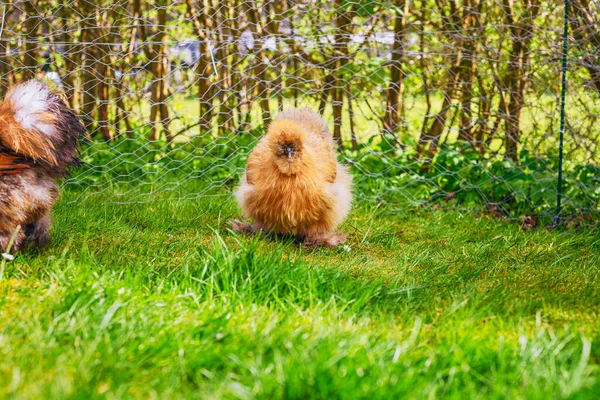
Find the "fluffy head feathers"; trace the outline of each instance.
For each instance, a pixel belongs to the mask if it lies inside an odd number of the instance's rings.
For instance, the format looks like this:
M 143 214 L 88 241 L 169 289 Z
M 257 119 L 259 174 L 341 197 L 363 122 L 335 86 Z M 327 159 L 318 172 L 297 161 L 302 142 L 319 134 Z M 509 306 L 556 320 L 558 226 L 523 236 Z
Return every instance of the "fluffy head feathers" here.
M 30 81 L 16 86 L 9 91 L 0 106 L 0 148 L 11 153 L 30 159 L 46 169 L 48 173 L 56 177 L 64 176 L 69 167 L 78 164 L 77 149 L 80 137 L 86 130 L 78 117 L 68 109 L 64 102 L 43 83 L 36 81 Z
M 50 109 L 55 101 L 54 96 L 46 86 L 40 82 L 33 80 L 17 86 L 10 90 L 6 96 L 5 101 L 11 105 L 14 113 L 14 119 L 26 130 L 34 130 L 49 136 L 53 136 L 57 134 L 54 123 L 56 118 L 56 110 L 51 111 Z
M 276 165 L 283 174 L 288 175 L 292 175 L 300 171 L 304 157 L 304 143 L 306 135 L 301 125 L 292 120 L 277 120 L 271 124 L 267 133 L 267 137 L 270 149 Z

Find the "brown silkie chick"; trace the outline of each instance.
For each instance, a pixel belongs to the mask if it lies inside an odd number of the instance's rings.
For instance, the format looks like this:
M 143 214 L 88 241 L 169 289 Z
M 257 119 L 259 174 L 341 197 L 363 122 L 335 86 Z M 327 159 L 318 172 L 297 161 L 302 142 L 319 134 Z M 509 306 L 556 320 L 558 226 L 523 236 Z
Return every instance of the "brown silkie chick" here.
M 267 133 L 259 142 L 250 155 L 247 163 L 246 172 L 236 192 L 237 201 L 245 216 L 254 220 L 254 224 L 236 221 L 231 224 L 234 230 L 239 233 L 272 232 L 280 234 L 292 234 L 309 246 L 317 246 L 322 245 L 333 246 L 343 243 L 346 237 L 342 234 L 336 234 L 335 230 L 347 215 L 350 210 L 352 198 L 351 187 L 351 178 L 346 168 L 336 161 L 335 145 L 324 120 L 310 109 L 290 109 L 283 112 L 270 126 Z
M 66 106 L 64 102 L 45 85 L 37 81 L 30 81 L 11 88 L 0 106 L 0 252 L 6 252 L 10 246 L 11 253 L 23 249 L 31 242 L 41 247 L 49 241 L 50 213 L 59 195 L 59 190 L 56 180 L 65 176 L 70 168 L 79 164 L 77 149 L 80 136 L 84 133 L 85 129 L 79 118 Z

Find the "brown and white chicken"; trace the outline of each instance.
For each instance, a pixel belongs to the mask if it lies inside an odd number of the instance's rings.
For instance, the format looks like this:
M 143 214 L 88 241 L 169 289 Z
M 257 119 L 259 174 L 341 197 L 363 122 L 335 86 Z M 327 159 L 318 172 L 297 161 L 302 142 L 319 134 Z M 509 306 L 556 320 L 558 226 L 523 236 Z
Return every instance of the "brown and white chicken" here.
M 71 167 L 79 164 L 77 149 L 80 137 L 86 131 L 79 118 L 68 108 L 64 102 L 43 83 L 33 80 L 16 86 L 9 90 L 4 99 L 0 104 L 0 251 L 5 252 L 10 248 L 12 252 L 17 251 L 32 243 L 42 246 L 49 241 L 50 213 L 59 195 L 59 190 L 56 180 L 65 176 Z

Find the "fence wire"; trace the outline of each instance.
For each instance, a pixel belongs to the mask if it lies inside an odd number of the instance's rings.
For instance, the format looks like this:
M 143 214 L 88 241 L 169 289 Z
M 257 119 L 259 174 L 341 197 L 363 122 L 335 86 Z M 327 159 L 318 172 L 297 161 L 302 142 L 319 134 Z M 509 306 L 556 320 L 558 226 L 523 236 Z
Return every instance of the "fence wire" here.
M 249 150 L 282 108 L 309 105 L 327 118 L 344 160 L 353 167 L 358 201 L 401 207 L 426 204 L 435 207 L 479 208 L 493 214 L 516 218 L 534 216 L 551 220 L 555 215 L 558 184 L 564 1 L 458 0 L 375 1 L 225 0 L 88 1 L 15 0 L 0 3 L 0 93 L 19 81 L 36 77 L 51 82 L 85 121 L 89 136 L 82 152 L 85 166 L 64 183 L 85 196 L 115 192 L 114 202 L 153 202 L 163 193 L 175 191 L 178 198 L 191 199 L 209 195 L 226 195 L 239 179 Z M 563 215 L 569 224 L 596 223 L 600 197 L 600 169 L 598 165 L 600 130 L 600 2 L 596 0 L 571 0 L 569 6 L 569 58 L 564 112 Z

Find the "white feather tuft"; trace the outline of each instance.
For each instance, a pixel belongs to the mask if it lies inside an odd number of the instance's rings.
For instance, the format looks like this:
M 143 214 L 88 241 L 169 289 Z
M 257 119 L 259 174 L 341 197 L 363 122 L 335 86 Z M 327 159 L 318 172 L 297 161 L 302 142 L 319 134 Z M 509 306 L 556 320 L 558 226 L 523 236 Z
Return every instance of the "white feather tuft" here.
M 54 125 L 45 123 L 40 120 L 40 114 L 47 112 L 51 106 L 51 94 L 48 88 L 40 82 L 32 80 L 17 86 L 8 93 L 5 100 L 11 104 L 15 112 L 15 120 L 21 124 L 25 129 L 32 130 L 36 130 L 48 136 L 53 136 L 57 133 Z
M 337 176 L 335 182 L 329 185 L 325 188 L 325 192 L 330 198 L 334 205 L 335 225 L 339 225 L 346 217 L 351 210 L 352 198 L 352 177 L 348 172 L 346 167 L 338 163 L 337 166 Z
M 242 210 L 243 214 L 250 219 L 252 217 L 249 209 L 247 205 L 247 199 L 254 190 L 254 186 L 248 183 L 245 174 L 244 174 L 238 187 L 235 192 L 235 197 L 239 206 Z

